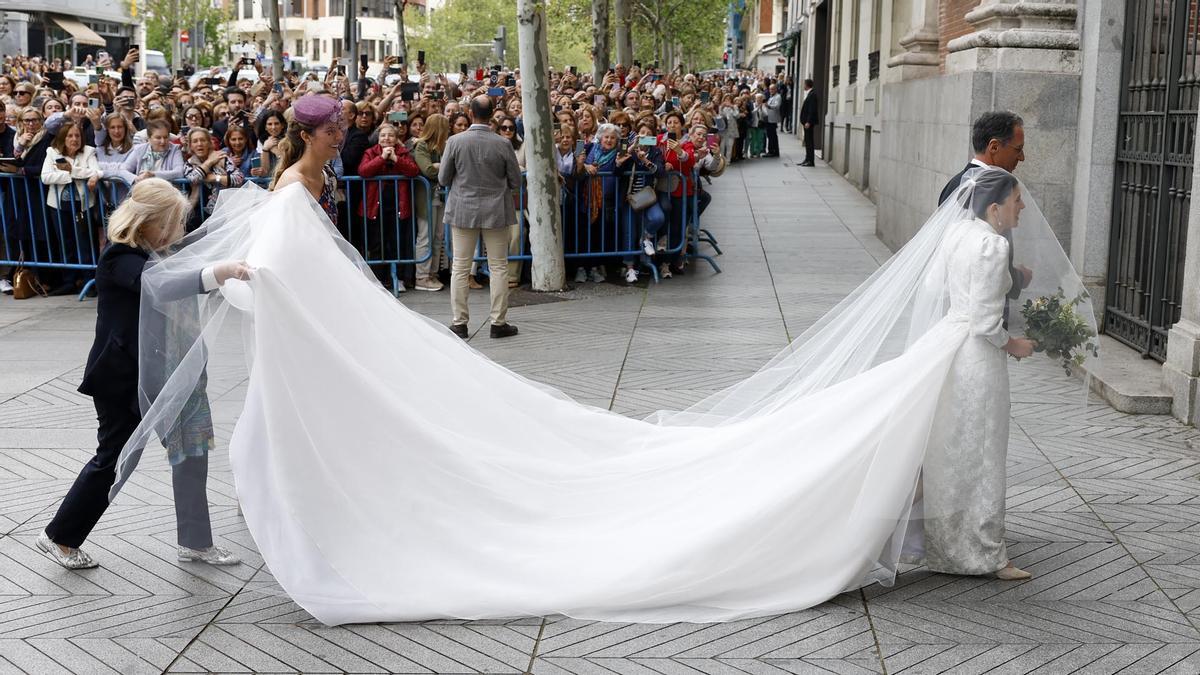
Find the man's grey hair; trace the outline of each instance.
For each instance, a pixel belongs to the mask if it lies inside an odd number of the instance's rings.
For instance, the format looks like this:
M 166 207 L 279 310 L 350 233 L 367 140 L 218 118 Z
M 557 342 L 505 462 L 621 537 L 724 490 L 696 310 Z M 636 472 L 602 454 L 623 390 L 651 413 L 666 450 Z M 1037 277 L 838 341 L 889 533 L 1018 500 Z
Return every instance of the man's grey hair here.
M 972 147 L 976 154 L 983 153 L 992 139 L 996 140 L 1005 145 L 1012 141 L 1016 128 L 1024 125 L 1021 117 L 1010 111 L 994 111 L 983 114 L 974 122 L 972 130 Z
M 604 123 L 599 126 L 596 133 L 598 137 L 611 133 L 620 138 L 620 130 L 617 125 L 609 123 Z

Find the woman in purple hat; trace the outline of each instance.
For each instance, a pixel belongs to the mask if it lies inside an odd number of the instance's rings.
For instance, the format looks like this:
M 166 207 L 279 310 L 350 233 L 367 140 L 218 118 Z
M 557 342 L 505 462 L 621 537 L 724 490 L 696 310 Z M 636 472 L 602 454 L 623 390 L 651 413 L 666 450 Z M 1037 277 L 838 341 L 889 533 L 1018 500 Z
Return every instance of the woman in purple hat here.
M 337 178 L 329 163 L 339 155 L 344 135 L 342 108 L 338 100 L 321 95 L 307 95 L 298 99 L 292 106 L 292 117 L 284 139 L 279 146 L 281 155 L 270 190 L 276 190 L 296 182 L 301 182 L 326 213 L 332 223 L 337 224 L 337 209 L 336 200 Z

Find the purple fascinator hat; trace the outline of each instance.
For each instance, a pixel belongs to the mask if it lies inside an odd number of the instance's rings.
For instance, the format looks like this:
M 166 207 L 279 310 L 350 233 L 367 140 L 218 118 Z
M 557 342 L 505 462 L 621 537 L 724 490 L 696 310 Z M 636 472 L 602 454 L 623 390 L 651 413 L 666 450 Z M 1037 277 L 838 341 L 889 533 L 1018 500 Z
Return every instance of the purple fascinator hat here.
M 293 117 L 296 122 L 311 128 L 319 127 L 329 122 L 340 124 L 342 120 L 342 105 L 338 100 L 324 96 L 316 95 L 308 95 L 301 97 L 292 104 Z

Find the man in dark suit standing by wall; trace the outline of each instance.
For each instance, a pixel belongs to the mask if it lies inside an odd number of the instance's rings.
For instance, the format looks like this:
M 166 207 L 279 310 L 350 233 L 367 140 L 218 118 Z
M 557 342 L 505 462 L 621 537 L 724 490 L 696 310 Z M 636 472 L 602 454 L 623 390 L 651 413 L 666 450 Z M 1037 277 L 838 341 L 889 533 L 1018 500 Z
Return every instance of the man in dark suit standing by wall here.
M 950 179 L 941 192 L 938 201 L 939 206 L 954 194 L 967 172 L 977 168 L 998 167 L 1012 174 L 1020 162 L 1024 160 L 1023 149 L 1024 144 L 1023 121 L 1021 117 L 1009 111 L 995 111 L 981 115 L 972 125 L 972 147 L 975 154 L 963 170 Z M 1012 284 L 1008 297 L 1016 300 L 1024 288 L 1028 287 L 1034 274 L 1027 266 L 1013 266 L 1014 249 L 1011 245 L 1011 230 L 1005 236 L 1010 239 L 1009 262 Z M 1005 325 L 1007 321 L 1008 308 L 1005 304 Z
M 812 79 L 805 79 L 803 84 L 804 90 L 804 96 L 799 115 L 799 121 L 803 129 L 803 134 L 805 149 L 805 160 L 800 166 L 815 167 L 815 133 L 819 125 L 819 97 L 813 89 L 814 83 Z

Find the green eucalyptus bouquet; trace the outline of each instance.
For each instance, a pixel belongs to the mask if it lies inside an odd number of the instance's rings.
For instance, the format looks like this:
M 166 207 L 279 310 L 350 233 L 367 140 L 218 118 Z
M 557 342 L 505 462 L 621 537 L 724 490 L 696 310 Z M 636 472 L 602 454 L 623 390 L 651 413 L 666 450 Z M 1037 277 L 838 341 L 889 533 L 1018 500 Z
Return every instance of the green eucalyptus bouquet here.
M 1054 295 L 1027 300 L 1021 310 L 1026 325 L 1025 336 L 1036 341 L 1035 352 L 1044 352 L 1052 359 L 1061 359 L 1061 364 L 1069 376 L 1073 366 L 1081 366 L 1089 355 L 1098 357 L 1098 345 L 1095 339 L 1096 334 L 1090 325 L 1075 309 L 1089 297 L 1085 290 L 1068 301 L 1061 286 Z

